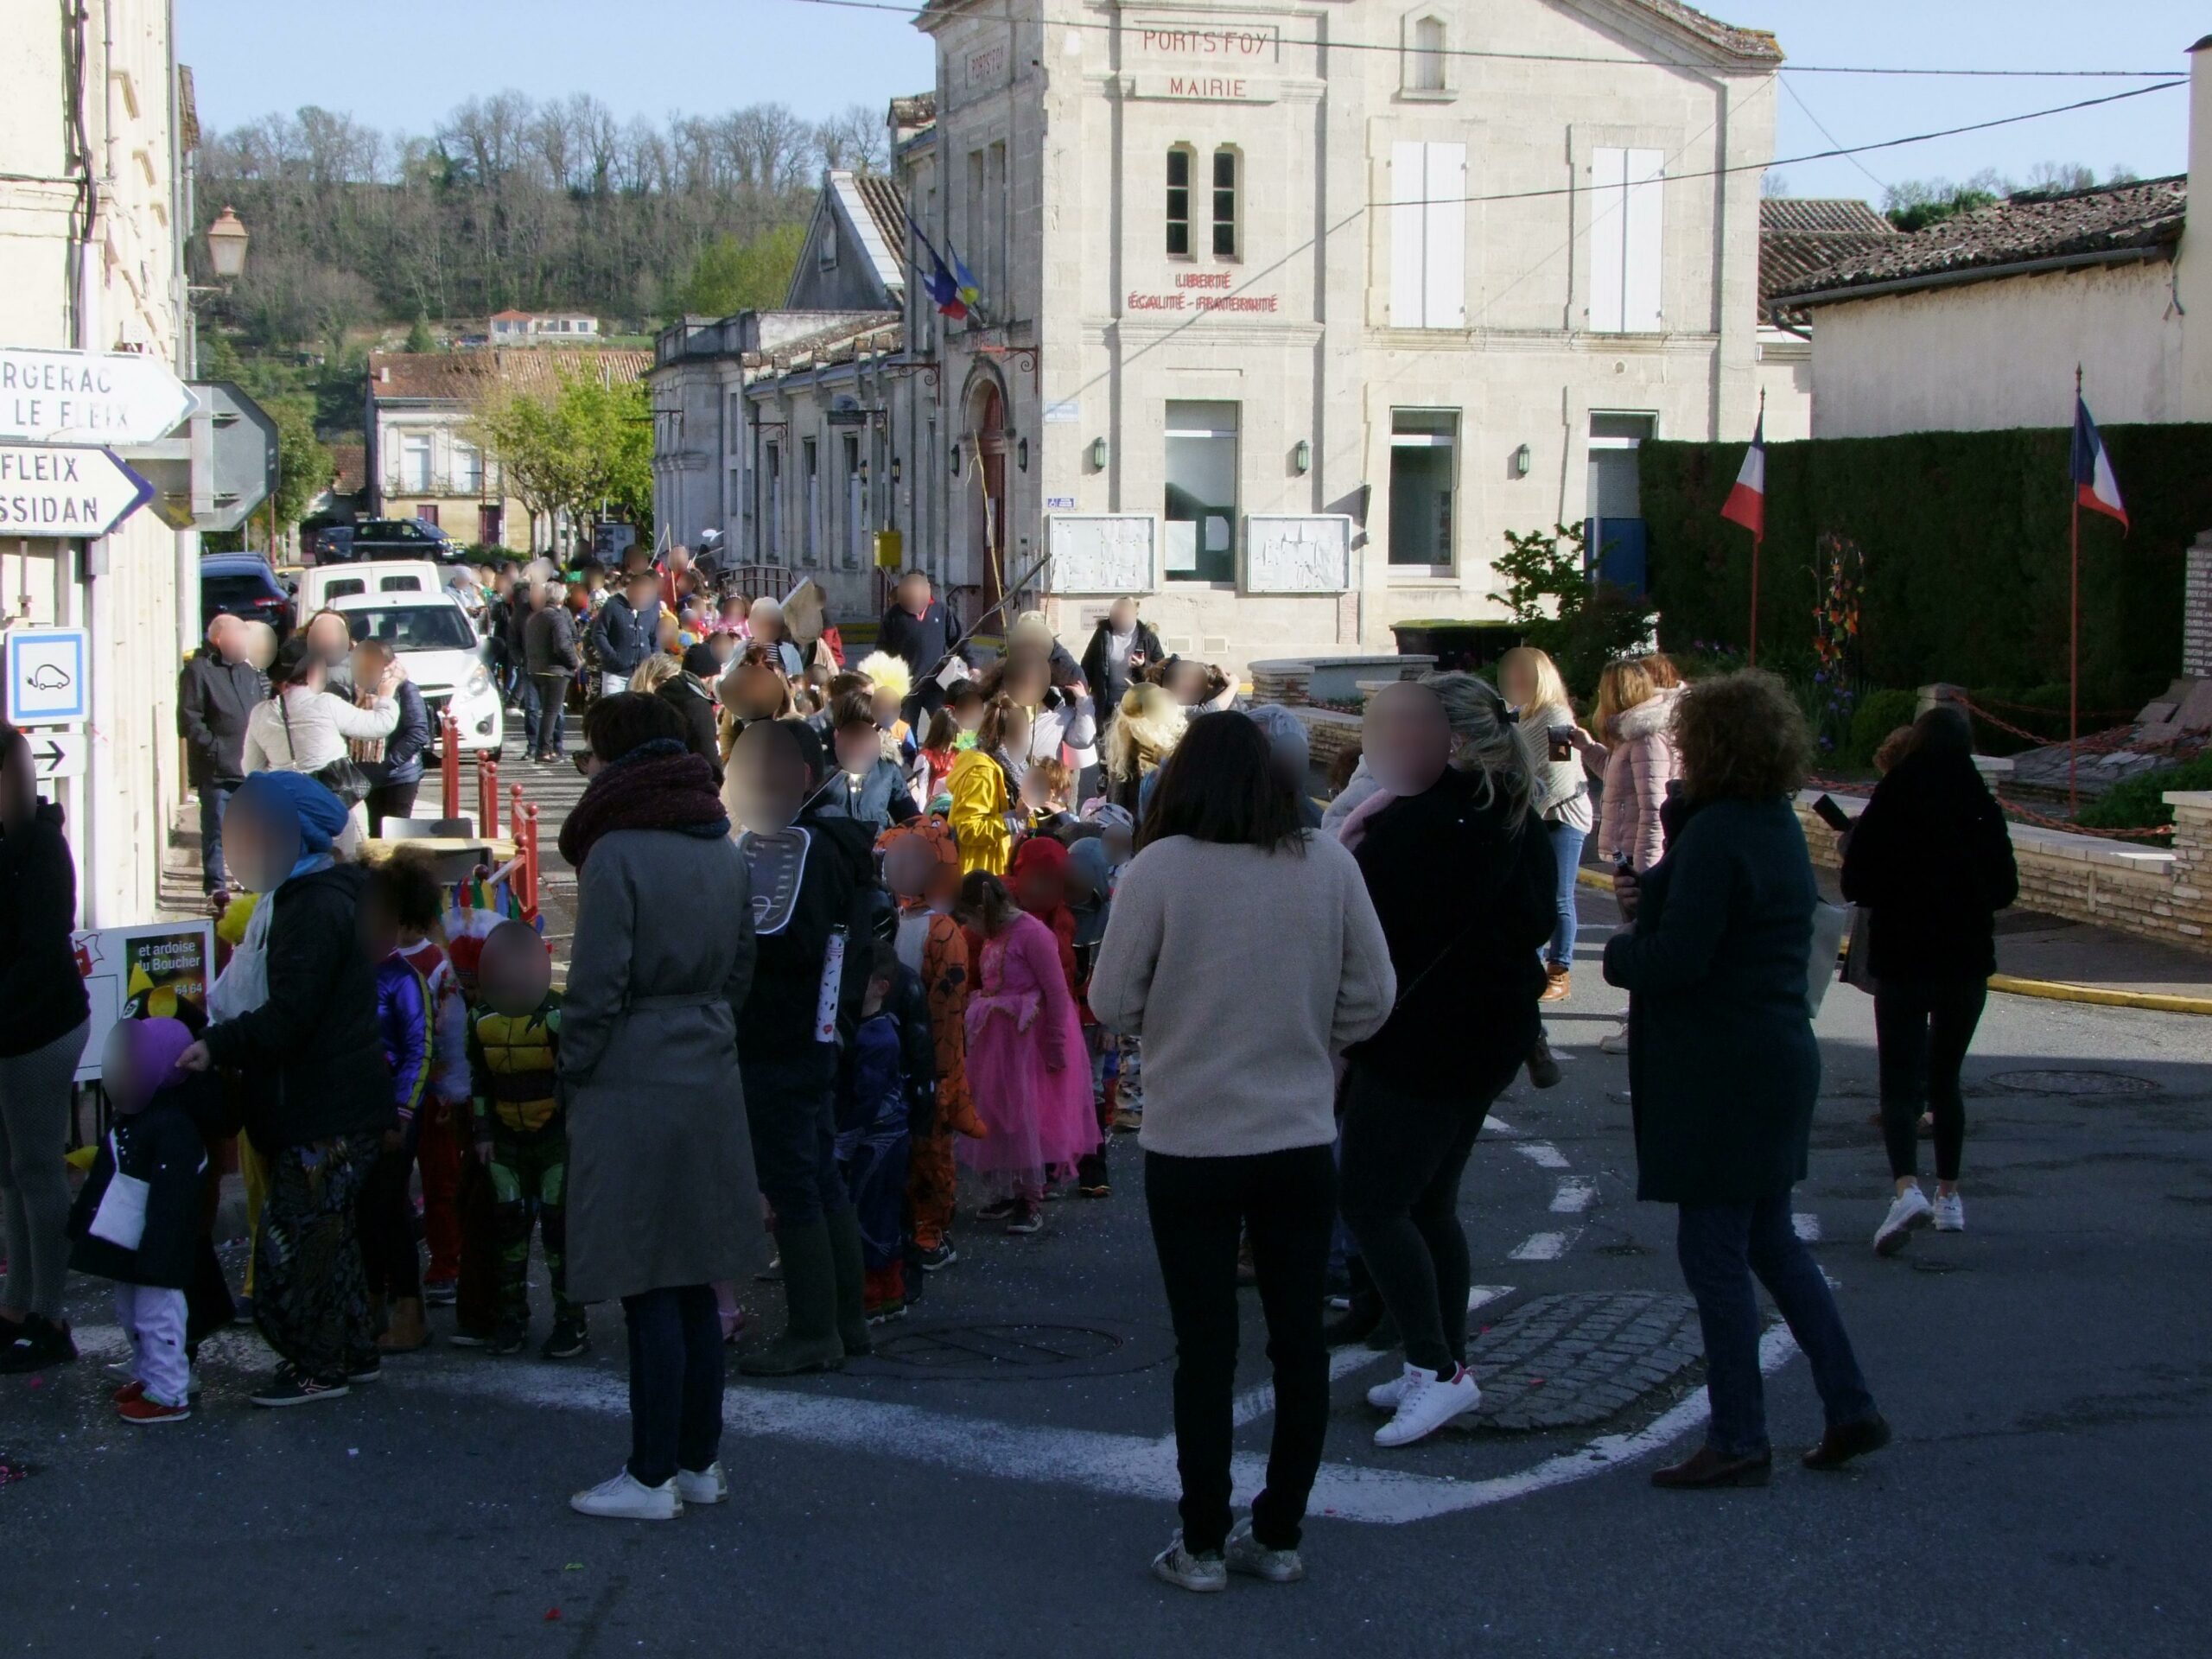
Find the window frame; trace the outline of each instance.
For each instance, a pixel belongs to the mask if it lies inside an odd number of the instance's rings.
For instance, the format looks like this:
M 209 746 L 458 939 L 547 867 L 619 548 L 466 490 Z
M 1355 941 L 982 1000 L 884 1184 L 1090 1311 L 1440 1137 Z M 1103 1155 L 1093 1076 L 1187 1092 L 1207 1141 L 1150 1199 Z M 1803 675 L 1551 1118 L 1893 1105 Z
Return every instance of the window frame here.
M 1208 189 L 1211 228 L 1210 246 L 1213 259 L 1241 263 L 1244 250 L 1242 219 L 1243 194 L 1243 152 L 1237 145 L 1217 145 L 1211 153 L 1211 176 Z M 1230 182 L 1225 187 L 1220 182 L 1224 162 L 1228 164 Z M 1226 251 L 1222 247 L 1224 228 L 1230 245 Z M 1222 209 L 1226 194 L 1228 212 L 1224 218 Z
M 1454 92 L 1450 73 L 1450 34 L 1448 22 L 1440 14 L 1427 12 L 1411 16 L 1405 20 L 1400 92 L 1414 99 L 1449 99 Z M 1433 42 L 1423 39 L 1424 29 L 1435 32 Z
M 1230 472 L 1232 498 L 1228 503 L 1202 502 L 1202 507 L 1225 507 L 1229 545 L 1221 550 L 1208 550 L 1201 539 L 1194 548 L 1194 568 L 1186 573 L 1166 569 L 1163 556 L 1162 581 L 1192 586 L 1235 587 L 1242 550 L 1240 544 L 1243 506 L 1242 470 L 1245 454 L 1244 406 L 1240 400 L 1212 398 L 1167 399 L 1162 407 L 1162 527 L 1187 522 L 1201 527 L 1193 534 L 1202 537 L 1205 518 L 1183 519 L 1172 517 L 1165 499 L 1166 489 L 1182 488 L 1174 483 L 1175 470 L 1171 459 L 1173 444 L 1179 439 L 1216 442 L 1226 439 L 1233 448 Z M 1194 406 L 1211 410 L 1227 410 L 1228 429 L 1213 426 L 1201 429 L 1177 424 L 1176 411 Z
M 1197 257 L 1192 238 L 1193 221 L 1190 207 L 1198 153 L 1195 145 L 1179 142 L 1167 148 L 1164 203 L 1166 213 L 1163 243 L 1166 258 L 1194 261 Z M 1179 186 L 1174 181 L 1177 160 L 1183 162 L 1183 181 Z M 1179 227 L 1183 245 L 1179 250 L 1175 245 Z M 1181 198 L 1181 214 L 1176 213 L 1178 195 Z
M 1390 529 L 1384 550 L 1384 566 L 1390 577 L 1399 580 L 1450 579 L 1458 573 L 1458 537 L 1461 527 L 1462 439 L 1465 425 L 1465 409 L 1428 405 L 1391 406 L 1390 411 L 1391 473 L 1386 486 L 1390 496 Z M 1395 456 L 1399 449 L 1449 449 L 1451 456 L 1446 497 L 1447 519 L 1443 561 L 1400 559 L 1395 551 L 1401 528 L 1396 500 Z M 1401 417 L 1449 417 L 1449 431 L 1400 430 Z

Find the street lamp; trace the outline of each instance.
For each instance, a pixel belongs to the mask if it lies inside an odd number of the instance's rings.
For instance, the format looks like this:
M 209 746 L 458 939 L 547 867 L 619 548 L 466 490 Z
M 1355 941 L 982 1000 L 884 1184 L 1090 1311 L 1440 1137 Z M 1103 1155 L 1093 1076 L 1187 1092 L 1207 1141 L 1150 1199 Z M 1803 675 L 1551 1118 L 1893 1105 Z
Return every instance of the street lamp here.
M 217 277 L 223 282 L 234 281 L 242 274 L 250 234 L 232 208 L 227 205 L 207 229 L 205 235 L 211 264 Z

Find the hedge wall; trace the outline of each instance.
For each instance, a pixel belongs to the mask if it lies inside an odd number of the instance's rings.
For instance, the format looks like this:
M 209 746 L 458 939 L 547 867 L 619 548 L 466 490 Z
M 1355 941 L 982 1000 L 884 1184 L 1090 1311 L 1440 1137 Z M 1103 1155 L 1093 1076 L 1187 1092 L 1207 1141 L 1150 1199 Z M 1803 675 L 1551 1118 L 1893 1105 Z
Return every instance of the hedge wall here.
M 1767 453 L 1767 532 L 1761 564 L 1761 658 L 1803 663 L 1811 655 L 1815 543 L 1827 531 L 1851 536 L 1867 556 L 1861 652 L 1868 685 L 1908 687 L 1939 679 L 1976 685 L 2034 685 L 2067 679 L 2069 431 L 2012 429 L 1773 443 Z M 2178 673 L 2185 548 L 2212 523 L 2212 426 L 2171 424 L 2102 429 L 2133 527 L 2125 538 L 2117 523 L 2085 511 L 2082 525 L 2082 665 L 2085 703 L 2136 702 Z M 1741 464 L 1745 445 L 1653 442 L 1641 446 L 1642 502 L 1649 537 L 1649 580 L 1666 647 L 1681 650 L 1699 640 L 1742 646 L 1747 634 L 1751 546 L 1748 533 L 1717 516 Z

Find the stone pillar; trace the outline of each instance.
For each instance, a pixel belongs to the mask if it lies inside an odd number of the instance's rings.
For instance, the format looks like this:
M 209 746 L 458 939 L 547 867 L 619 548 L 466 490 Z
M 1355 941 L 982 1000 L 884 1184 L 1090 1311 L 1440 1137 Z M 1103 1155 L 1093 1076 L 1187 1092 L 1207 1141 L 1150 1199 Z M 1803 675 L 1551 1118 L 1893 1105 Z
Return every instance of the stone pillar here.
M 2183 602 L 2183 626 L 2181 673 L 2186 677 L 2212 677 L 2212 531 L 2202 531 L 2187 552 Z
M 2163 798 L 2176 813 L 2171 896 L 2173 914 L 2170 925 L 2184 943 L 2203 949 L 2212 945 L 2212 791 L 2167 792 Z

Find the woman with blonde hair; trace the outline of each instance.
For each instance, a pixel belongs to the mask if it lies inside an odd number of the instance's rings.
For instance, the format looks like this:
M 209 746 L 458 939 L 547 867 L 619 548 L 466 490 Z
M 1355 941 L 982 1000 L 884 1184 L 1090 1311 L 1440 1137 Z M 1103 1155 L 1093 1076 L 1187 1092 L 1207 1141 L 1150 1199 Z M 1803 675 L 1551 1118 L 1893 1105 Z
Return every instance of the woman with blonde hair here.
M 1657 674 L 1653 671 L 1664 658 L 1619 658 L 1608 664 L 1600 677 L 1594 722 L 1603 741 L 1604 791 L 1598 827 L 1600 852 L 1638 875 L 1657 862 L 1666 845 L 1659 815 L 1681 766 L 1671 725 L 1680 692 L 1678 675 L 1673 685 L 1662 685 L 1660 674 L 1674 675 L 1671 663 Z
M 1553 849 L 1556 877 L 1554 930 L 1543 953 L 1547 978 L 1543 1001 L 1562 1001 L 1571 993 L 1571 969 L 1578 933 L 1577 875 L 1583 843 L 1594 822 L 1584 755 L 1598 747 L 1579 724 L 1562 677 L 1549 654 L 1534 647 L 1518 646 L 1506 652 L 1499 661 L 1498 688 L 1516 714 L 1516 733 L 1532 779 L 1532 804 Z
M 647 657 L 632 674 L 627 689 L 632 692 L 650 695 L 658 693 L 660 688 L 680 675 L 683 666 L 680 659 L 661 649 Z
M 1165 761 L 1180 739 L 1187 721 L 1187 713 L 1162 686 L 1148 683 L 1133 683 L 1122 697 L 1119 715 L 1107 732 L 1108 800 L 1141 819 L 1142 782 Z

